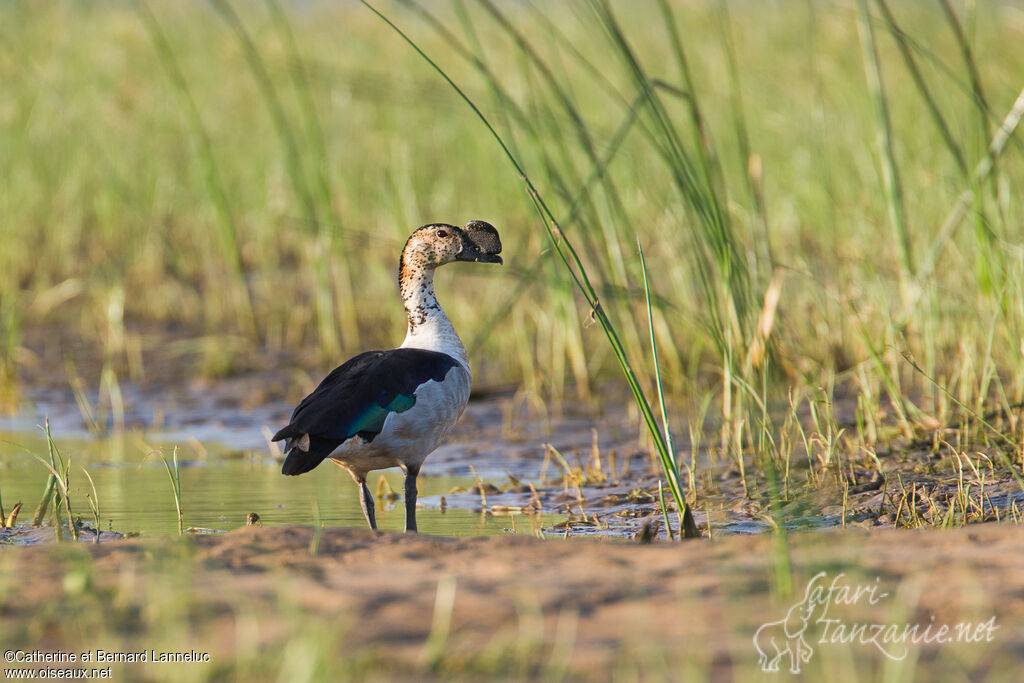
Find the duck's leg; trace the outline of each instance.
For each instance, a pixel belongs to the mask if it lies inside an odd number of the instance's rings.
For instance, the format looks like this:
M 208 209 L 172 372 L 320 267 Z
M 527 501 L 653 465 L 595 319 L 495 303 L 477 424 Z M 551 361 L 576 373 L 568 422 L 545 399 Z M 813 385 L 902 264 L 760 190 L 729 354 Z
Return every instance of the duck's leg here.
M 416 482 L 420 467 L 417 465 L 410 465 L 406 467 L 406 475 L 404 484 L 405 496 L 406 518 L 406 524 L 405 529 L 406 533 L 417 533 L 416 514 L 417 489 Z
M 360 498 L 362 510 L 371 530 L 376 530 L 375 514 L 374 509 L 374 501 L 370 492 L 367 486 L 365 477 L 358 481 L 361 492 Z

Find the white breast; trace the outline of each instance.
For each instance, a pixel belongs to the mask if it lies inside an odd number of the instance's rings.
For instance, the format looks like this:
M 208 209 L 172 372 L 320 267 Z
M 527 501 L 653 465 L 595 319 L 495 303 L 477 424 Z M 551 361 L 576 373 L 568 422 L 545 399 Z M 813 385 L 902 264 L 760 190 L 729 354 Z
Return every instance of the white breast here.
M 370 443 L 357 436 L 351 438 L 340 446 L 330 457 L 359 477 L 372 470 L 412 464 L 418 466 L 441 444 L 464 410 L 469 398 L 471 379 L 469 371 L 460 364 L 451 368 L 442 382 L 428 381 L 416 390 L 416 404 L 409 410 L 388 415 L 381 432 Z

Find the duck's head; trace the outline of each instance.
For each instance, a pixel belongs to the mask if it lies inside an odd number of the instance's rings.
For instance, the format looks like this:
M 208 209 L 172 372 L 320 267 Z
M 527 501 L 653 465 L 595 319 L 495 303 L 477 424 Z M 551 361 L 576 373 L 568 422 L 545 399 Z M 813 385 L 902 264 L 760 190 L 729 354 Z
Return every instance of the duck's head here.
M 425 225 L 416 230 L 409 238 L 402 253 L 402 271 L 407 267 L 421 267 L 434 268 L 455 261 L 494 263 L 502 264 L 500 239 L 497 230 L 491 225 L 483 221 L 472 220 L 463 228 L 448 224 L 438 223 Z

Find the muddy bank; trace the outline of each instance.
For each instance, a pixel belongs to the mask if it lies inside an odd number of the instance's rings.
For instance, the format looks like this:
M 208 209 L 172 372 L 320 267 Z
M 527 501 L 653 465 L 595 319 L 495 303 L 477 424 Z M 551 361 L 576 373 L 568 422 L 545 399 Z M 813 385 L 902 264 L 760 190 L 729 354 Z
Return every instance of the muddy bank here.
M 762 625 L 796 615 L 803 642 L 784 640 L 805 653 L 797 665 L 809 681 L 853 673 L 862 680 L 897 671 L 920 680 L 1013 680 L 1024 652 L 1024 534 L 1014 525 L 987 524 L 945 531 L 866 530 L 789 535 L 793 592 L 783 597 L 778 586 L 786 584 L 779 546 L 770 534 L 648 545 L 587 539 L 543 540 L 528 537 L 456 539 L 329 529 L 316 541 L 310 528 L 245 528 L 228 534 L 179 539 L 134 539 L 94 545 L 7 548 L 0 556 L 6 646 L 13 649 L 194 651 L 209 654 L 209 664 L 112 664 L 114 678 L 166 680 L 184 672 L 199 679 L 245 675 L 261 680 L 337 676 L 447 679 L 496 675 L 606 680 L 611 672 L 655 678 L 737 680 L 762 670 L 755 636 Z M 885 644 L 838 638 L 860 624 L 926 629 L 935 637 L 915 644 L 907 637 Z M 799 607 L 816 586 L 818 599 L 807 616 Z M 959 626 L 979 636 L 949 639 Z M 935 636 L 943 624 L 949 628 L 945 639 Z M 792 665 L 784 651 L 782 671 Z

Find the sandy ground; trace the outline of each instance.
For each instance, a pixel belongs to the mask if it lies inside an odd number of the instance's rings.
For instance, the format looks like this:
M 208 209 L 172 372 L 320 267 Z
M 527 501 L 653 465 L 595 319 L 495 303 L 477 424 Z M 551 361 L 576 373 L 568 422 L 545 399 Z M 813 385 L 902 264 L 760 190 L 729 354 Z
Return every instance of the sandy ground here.
M 323 679 L 334 677 L 423 679 L 482 678 L 756 680 L 790 679 L 794 649 L 803 679 L 816 680 L 1020 680 L 1024 651 L 1024 535 L 1015 525 L 986 524 L 951 530 L 849 529 L 789 535 L 793 591 L 785 598 L 778 592 L 780 547 L 771 534 L 650 544 L 594 539 L 543 540 L 527 537 L 461 539 L 326 529 L 313 556 L 311 528 L 245 528 L 234 532 L 181 539 L 136 539 L 99 544 L 8 547 L 0 551 L 0 590 L 5 648 L 51 651 L 157 648 L 208 652 L 212 663 L 194 665 L 112 664 L 114 680 L 177 678 L 171 671 L 188 672 L 186 678 Z M 923 636 L 917 646 L 905 635 L 883 643 L 872 629 L 915 625 Z M 763 673 L 781 649 L 780 673 Z M 859 637 L 848 640 L 858 623 L 865 626 Z M 759 663 L 759 647 L 770 656 Z

